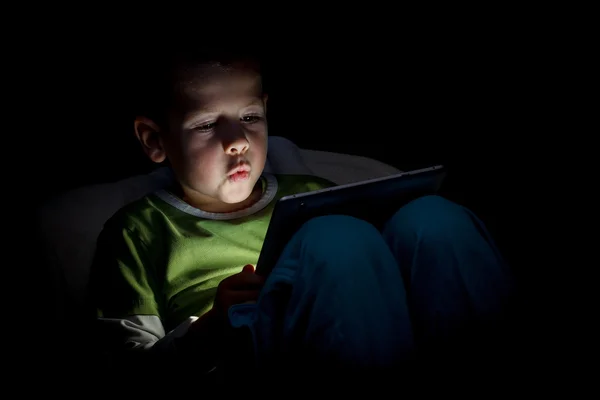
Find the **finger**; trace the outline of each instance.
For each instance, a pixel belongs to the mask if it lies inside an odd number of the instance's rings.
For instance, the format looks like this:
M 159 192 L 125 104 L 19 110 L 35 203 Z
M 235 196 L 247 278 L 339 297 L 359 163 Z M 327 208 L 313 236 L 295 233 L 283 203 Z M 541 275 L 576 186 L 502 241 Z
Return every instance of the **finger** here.
M 261 288 L 264 285 L 265 279 L 264 277 L 248 273 L 242 272 L 237 274 L 233 275 L 222 282 L 225 287 L 230 290 L 257 289 Z
M 255 269 L 253 265 L 249 264 L 243 267 L 242 272 L 249 272 L 254 273 L 255 271 Z

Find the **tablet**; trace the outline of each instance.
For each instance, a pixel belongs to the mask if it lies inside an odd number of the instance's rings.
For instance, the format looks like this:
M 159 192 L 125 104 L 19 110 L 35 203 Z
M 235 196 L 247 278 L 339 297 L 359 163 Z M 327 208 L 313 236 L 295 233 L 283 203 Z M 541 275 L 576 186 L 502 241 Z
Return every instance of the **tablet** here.
M 381 230 L 386 221 L 402 206 L 412 200 L 425 195 L 434 194 L 438 191 L 447 172 L 443 165 L 437 165 L 431 167 L 400 173 L 385 177 L 327 188 L 283 197 L 276 203 L 256 267 L 256 273 L 263 276 L 267 276 L 275 265 L 285 246 L 294 234 L 306 222 L 312 218 L 320 216 L 338 214 L 347 215 L 366 220 Z

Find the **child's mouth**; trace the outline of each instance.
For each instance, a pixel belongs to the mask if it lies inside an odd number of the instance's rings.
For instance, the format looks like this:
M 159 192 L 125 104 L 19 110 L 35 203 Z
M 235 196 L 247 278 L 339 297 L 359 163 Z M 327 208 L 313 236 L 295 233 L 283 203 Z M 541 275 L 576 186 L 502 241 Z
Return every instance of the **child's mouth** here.
M 249 171 L 241 171 L 237 172 L 228 176 L 229 180 L 233 182 L 239 182 L 244 181 L 248 179 L 250 175 Z

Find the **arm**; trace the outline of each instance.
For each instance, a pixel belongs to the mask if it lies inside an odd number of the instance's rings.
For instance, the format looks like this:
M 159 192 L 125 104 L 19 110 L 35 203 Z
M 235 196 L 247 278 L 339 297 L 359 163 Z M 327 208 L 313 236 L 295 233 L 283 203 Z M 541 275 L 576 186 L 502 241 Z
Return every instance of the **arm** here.
M 150 249 L 164 248 L 158 243 L 151 247 L 145 244 L 135 232 L 114 225 L 104 229 L 99 238 L 92 275 L 92 291 L 95 306 L 98 311 L 97 326 L 98 339 L 110 357 L 117 360 L 121 365 L 153 362 L 157 360 L 176 361 L 180 364 L 193 363 L 195 372 L 209 371 L 215 367 L 222 350 L 228 310 L 231 305 L 256 300 L 264 279 L 254 274 L 254 268 L 248 264 L 242 271 L 223 280 L 218 287 L 214 307 L 200 318 L 191 317 L 169 332 L 165 332 L 161 320 L 165 307 L 159 277 L 163 275 L 153 267 L 152 261 L 161 258 L 156 254 L 152 254 Z
M 265 279 L 255 274 L 255 268 L 251 265 L 245 265 L 241 272 L 233 275 L 221 281 L 218 287 L 213 308 L 207 313 L 189 326 L 186 334 L 176 341 L 177 351 L 193 355 L 200 362 L 202 370 L 206 370 L 216 365 L 222 355 L 220 351 L 236 344 L 227 342 L 225 331 L 228 324 L 228 311 L 233 305 L 256 301 L 263 286 Z
M 175 351 L 182 356 L 189 355 L 193 357 L 197 360 L 196 364 L 200 371 L 209 371 L 216 366 L 219 360 L 220 353 L 219 349 L 222 349 L 223 328 L 223 324 L 214 308 L 190 324 L 185 334 L 179 338 L 175 340 Z
M 95 330 L 96 342 L 100 345 L 103 355 L 113 362 L 113 366 L 142 365 L 159 360 L 163 361 L 167 359 L 172 361 L 194 357 L 194 364 L 206 365 L 206 372 L 215 366 L 216 354 L 221 326 L 212 311 L 199 318 L 192 316 L 171 331 L 166 333 L 162 323 L 165 307 L 161 289 L 162 284 L 153 262 L 157 258 L 137 233 L 114 221 L 109 221 L 98 238 L 91 278 L 91 302 L 96 314 Z M 197 372 L 202 369 L 196 366 Z

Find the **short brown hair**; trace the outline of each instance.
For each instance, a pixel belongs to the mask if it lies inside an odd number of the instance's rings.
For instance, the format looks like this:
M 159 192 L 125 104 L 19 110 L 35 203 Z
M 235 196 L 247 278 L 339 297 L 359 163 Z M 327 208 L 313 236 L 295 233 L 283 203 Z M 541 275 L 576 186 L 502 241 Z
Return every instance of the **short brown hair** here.
M 160 125 L 166 122 L 168 110 L 173 106 L 175 85 L 181 76 L 181 72 L 188 68 L 196 67 L 202 65 L 209 65 L 223 67 L 240 68 L 252 71 L 263 77 L 263 59 L 256 49 L 237 46 L 233 45 L 185 47 L 181 45 L 170 47 L 164 51 L 157 53 L 161 56 L 142 72 L 138 75 L 136 87 L 136 103 L 135 112 L 136 116 L 145 116 Z

